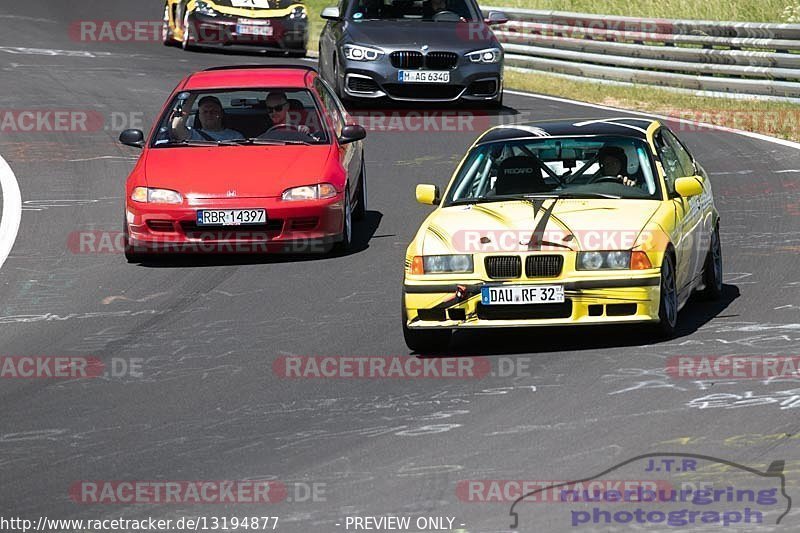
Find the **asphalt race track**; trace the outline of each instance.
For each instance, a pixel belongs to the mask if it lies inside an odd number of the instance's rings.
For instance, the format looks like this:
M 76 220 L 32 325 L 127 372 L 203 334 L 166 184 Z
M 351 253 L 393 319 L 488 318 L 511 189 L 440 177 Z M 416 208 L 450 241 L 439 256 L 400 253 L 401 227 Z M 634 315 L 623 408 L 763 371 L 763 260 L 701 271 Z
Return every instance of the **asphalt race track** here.
M 634 328 L 560 329 L 458 334 L 451 347 L 453 355 L 487 357 L 495 374 L 473 379 L 285 379 L 272 369 L 281 356 L 407 356 L 399 316 L 404 250 L 429 209 L 414 202 L 414 185 L 423 181 L 443 186 L 478 130 L 436 132 L 370 131 L 366 144 L 369 202 L 368 218 L 356 230 L 356 251 L 348 256 L 307 259 L 244 257 L 174 260 L 129 266 L 119 252 L 76 250 L 69 237 L 76 232 L 121 230 L 125 179 L 139 152 L 115 142 L 122 125 L 149 129 L 165 98 L 184 74 L 210 66 L 288 60 L 250 55 L 187 52 L 155 42 L 87 42 L 75 37 L 76 20 L 159 20 L 163 6 L 158 0 L 65 2 L 30 0 L 4 3 L 0 19 L 0 110 L 87 110 L 104 121 L 87 132 L 0 131 L 0 153 L 13 170 L 22 192 L 22 219 L 14 247 L 0 271 L 0 356 L 89 356 L 104 362 L 111 374 L 92 379 L 1 379 L 0 389 L 0 516 L 68 519 L 278 516 L 278 532 L 345 532 L 347 516 L 455 517 L 452 530 L 475 532 L 509 531 L 509 500 L 491 503 L 471 502 L 457 489 L 464 480 L 574 480 L 589 477 L 631 458 L 655 452 L 703 454 L 766 471 L 771 462 L 783 459 L 787 494 L 800 498 L 800 382 L 796 380 L 695 380 L 671 378 L 665 370 L 669 357 L 681 355 L 798 355 L 800 343 L 800 181 L 800 151 L 795 147 L 721 131 L 677 131 L 710 173 L 721 215 L 725 273 L 724 298 L 717 303 L 693 302 L 681 313 L 678 337 L 654 344 L 643 331 Z M 288 495 L 279 503 L 78 503 L 70 489 L 83 480 L 266 480 L 283 483 Z M 508 93 L 505 110 L 490 121 L 615 117 L 621 112 Z M 657 530 L 653 526 L 612 524 L 573 528 L 564 505 L 525 504 L 519 528 L 524 531 Z M 752 531 L 798 530 L 800 515 L 793 511 L 779 525 L 763 523 Z M 11 212 L 3 190 L 2 217 Z

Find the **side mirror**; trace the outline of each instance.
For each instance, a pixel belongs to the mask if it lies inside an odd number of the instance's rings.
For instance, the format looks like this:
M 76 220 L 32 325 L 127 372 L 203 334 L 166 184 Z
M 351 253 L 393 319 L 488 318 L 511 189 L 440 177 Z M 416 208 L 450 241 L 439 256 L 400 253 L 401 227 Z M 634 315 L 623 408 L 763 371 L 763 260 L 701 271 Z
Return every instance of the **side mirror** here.
M 440 192 L 438 186 L 427 184 L 417 184 L 415 193 L 417 202 L 426 205 L 437 205 L 440 201 Z
M 339 8 L 334 6 L 330 6 L 323 9 L 320 16 L 324 19 L 331 20 L 340 20 L 341 18 Z
M 119 140 L 122 144 L 138 148 L 144 148 L 144 134 L 141 130 L 135 129 L 127 129 L 122 132 L 119 137 Z
M 508 23 L 509 19 L 508 15 L 504 12 L 500 11 L 490 11 L 484 21 L 487 25 L 496 25 Z
M 366 131 L 364 127 L 360 125 L 345 125 L 339 138 L 339 144 L 343 145 L 364 139 L 366 136 Z
M 701 176 L 693 176 L 689 177 L 682 177 L 675 180 L 675 192 L 682 197 L 688 198 L 702 194 L 704 190 L 704 178 Z

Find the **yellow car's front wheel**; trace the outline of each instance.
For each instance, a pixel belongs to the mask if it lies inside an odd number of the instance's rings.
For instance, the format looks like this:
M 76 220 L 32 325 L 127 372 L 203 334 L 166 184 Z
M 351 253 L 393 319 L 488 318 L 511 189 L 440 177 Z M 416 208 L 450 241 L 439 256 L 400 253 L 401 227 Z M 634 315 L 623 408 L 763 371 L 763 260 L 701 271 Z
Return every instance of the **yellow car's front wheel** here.
M 162 38 L 164 45 L 168 46 L 172 45 L 174 41 L 174 37 L 171 25 L 170 18 L 170 7 L 169 2 L 165 3 L 163 20 L 162 23 Z
M 408 348 L 419 354 L 424 354 L 442 352 L 448 348 L 452 334 L 450 329 L 415 329 L 409 328 L 407 324 L 408 318 L 404 302 L 405 300 L 405 295 L 403 295 L 403 302 L 401 315 L 402 321 L 404 339 Z
M 669 339 L 674 336 L 677 324 L 678 304 L 678 299 L 673 256 L 668 252 L 664 257 L 661 267 L 660 296 L 659 309 L 659 322 L 657 326 L 657 331 L 661 337 Z

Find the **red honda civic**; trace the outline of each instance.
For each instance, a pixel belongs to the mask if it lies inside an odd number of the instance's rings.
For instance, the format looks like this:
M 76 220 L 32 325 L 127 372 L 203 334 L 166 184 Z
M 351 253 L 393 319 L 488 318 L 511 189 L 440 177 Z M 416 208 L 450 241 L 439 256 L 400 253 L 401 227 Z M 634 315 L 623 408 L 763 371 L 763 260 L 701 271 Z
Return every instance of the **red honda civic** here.
M 249 253 L 346 251 L 351 246 L 353 221 L 364 218 L 366 207 L 366 180 L 363 143 L 366 131 L 350 117 L 334 92 L 312 67 L 268 65 L 214 68 L 192 74 L 180 82 L 168 100 L 148 139 L 141 130 L 124 130 L 119 142 L 144 150 L 126 182 L 125 255 L 130 262 L 138 262 L 154 252 L 220 252 Z

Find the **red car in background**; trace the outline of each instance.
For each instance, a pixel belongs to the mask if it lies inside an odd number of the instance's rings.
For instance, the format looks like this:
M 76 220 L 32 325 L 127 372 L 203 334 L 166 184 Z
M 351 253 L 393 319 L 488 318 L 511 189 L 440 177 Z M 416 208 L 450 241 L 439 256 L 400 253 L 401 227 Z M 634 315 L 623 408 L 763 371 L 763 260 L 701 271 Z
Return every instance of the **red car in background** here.
M 124 230 L 126 256 L 130 262 L 138 262 L 153 252 L 232 252 L 237 253 L 329 251 L 334 248 L 344 252 L 351 246 L 353 221 L 364 218 L 366 207 L 366 180 L 363 141 L 366 130 L 352 120 L 330 86 L 311 67 L 267 65 L 239 67 L 218 67 L 195 73 L 181 81 L 169 98 L 149 138 L 140 130 L 125 130 L 120 136 L 120 143 L 144 149 L 127 181 Z

